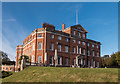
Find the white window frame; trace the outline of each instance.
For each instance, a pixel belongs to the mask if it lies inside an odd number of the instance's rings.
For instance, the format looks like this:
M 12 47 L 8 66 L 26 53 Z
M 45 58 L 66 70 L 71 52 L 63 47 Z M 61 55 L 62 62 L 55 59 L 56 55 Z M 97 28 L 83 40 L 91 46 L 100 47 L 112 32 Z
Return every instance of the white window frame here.
M 92 44 L 93 49 L 94 48 L 94 44 Z

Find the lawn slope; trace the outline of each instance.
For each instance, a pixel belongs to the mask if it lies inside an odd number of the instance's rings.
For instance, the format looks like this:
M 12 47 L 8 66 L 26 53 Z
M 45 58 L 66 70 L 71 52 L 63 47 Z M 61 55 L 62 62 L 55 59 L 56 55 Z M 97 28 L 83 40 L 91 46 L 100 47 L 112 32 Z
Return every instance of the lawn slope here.
M 118 80 L 118 69 L 116 68 L 77 68 L 57 67 L 58 68 L 52 67 L 43 67 L 35 66 L 32 66 L 25 68 L 23 71 L 17 72 L 10 76 L 3 79 L 2 81 L 5 82 L 117 82 Z

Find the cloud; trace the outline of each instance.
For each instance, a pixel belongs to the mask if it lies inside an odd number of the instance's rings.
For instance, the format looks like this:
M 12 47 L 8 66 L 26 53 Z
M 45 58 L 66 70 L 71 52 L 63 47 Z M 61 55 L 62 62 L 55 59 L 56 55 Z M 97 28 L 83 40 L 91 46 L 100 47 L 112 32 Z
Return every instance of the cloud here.
M 11 19 L 6 19 L 0 20 L 0 22 L 15 22 L 17 20 L 13 18 L 9 18 Z

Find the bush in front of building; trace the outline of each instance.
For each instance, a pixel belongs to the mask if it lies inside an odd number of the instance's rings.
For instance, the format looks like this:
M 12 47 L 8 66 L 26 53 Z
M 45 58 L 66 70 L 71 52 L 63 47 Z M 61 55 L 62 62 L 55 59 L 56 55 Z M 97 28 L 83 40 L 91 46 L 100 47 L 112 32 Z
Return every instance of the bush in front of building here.
M 0 78 L 4 78 L 9 76 L 13 74 L 12 72 L 4 71 L 2 71 L 2 75 L 1 73 Z

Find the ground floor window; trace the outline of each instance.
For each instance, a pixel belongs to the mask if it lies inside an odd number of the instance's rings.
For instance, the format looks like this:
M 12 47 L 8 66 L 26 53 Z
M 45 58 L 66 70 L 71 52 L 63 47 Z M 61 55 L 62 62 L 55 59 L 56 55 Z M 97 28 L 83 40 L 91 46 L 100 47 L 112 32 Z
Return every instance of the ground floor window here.
M 41 56 L 38 56 L 38 63 L 41 63 Z
M 52 65 L 53 63 L 53 57 L 51 55 L 49 59 L 49 64 Z
M 65 65 L 68 65 L 68 58 L 65 58 Z
M 93 61 L 93 67 L 95 67 L 95 61 Z
M 58 65 L 60 65 L 60 57 L 58 57 Z
M 32 62 L 34 62 L 34 55 L 32 55 Z
M 75 65 L 75 59 L 73 59 L 73 65 Z
M 85 60 L 83 60 L 83 66 L 85 66 Z
M 88 61 L 88 67 L 90 67 L 90 61 Z
M 99 68 L 99 62 L 97 62 L 97 68 Z

